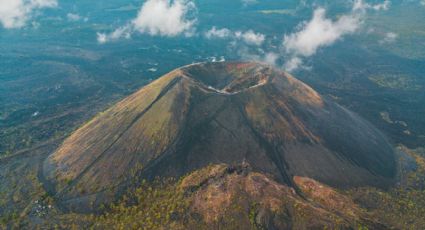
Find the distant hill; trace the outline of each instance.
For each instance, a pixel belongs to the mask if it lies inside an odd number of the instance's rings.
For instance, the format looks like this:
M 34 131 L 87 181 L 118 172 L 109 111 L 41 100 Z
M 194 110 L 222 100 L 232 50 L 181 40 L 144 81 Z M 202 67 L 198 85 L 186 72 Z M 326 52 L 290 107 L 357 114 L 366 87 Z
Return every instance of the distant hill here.
M 143 179 L 152 180 L 156 178 L 181 177 L 212 164 L 249 165 L 253 172 L 269 176 L 278 183 L 301 192 L 300 181 L 293 178 L 310 178 L 330 186 L 345 188 L 364 186 L 387 187 L 393 183 L 396 172 L 396 160 L 393 149 L 384 136 L 368 122 L 332 101 L 320 95 L 308 86 L 286 73 L 263 64 L 239 62 L 195 64 L 176 69 L 141 89 L 94 118 L 75 132 L 44 162 L 43 173 L 47 189 L 65 210 L 86 211 L 117 198 L 129 188 L 138 184 Z

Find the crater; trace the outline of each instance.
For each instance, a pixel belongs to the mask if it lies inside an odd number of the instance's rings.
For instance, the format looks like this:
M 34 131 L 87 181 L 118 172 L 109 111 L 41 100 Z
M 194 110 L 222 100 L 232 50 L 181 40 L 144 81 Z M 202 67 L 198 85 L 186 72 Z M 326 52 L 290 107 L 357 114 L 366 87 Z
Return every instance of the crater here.
M 269 66 L 260 65 L 256 63 L 203 63 L 201 64 L 191 65 L 181 68 L 184 74 L 198 83 L 207 90 L 222 94 L 236 94 L 246 90 L 268 84 L 272 70 Z

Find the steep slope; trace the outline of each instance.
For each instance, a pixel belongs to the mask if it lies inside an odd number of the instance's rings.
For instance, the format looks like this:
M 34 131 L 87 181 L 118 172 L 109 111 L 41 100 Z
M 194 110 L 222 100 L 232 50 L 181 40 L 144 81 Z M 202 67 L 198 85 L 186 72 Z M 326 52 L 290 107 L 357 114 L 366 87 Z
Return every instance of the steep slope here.
M 288 74 L 258 63 L 206 63 L 187 66 L 173 71 L 135 93 L 96 117 L 71 135 L 56 152 L 47 159 L 44 165 L 44 173 L 51 194 L 67 208 L 83 210 L 114 198 L 140 178 L 152 179 L 156 177 L 178 177 L 211 164 L 222 163 L 231 164 L 248 163 L 254 170 L 272 175 L 279 182 L 296 187 L 293 176 L 309 177 L 332 186 L 349 187 L 362 185 L 385 186 L 392 183 L 396 168 L 394 151 L 383 135 L 367 122 L 348 110 L 321 96 L 309 87 Z

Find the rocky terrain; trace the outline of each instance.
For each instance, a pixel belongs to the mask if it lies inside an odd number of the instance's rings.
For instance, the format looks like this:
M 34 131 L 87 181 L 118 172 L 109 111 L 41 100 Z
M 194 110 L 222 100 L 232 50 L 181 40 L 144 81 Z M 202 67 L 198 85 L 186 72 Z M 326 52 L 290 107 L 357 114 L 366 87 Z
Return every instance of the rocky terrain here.
M 224 62 L 195 64 L 176 69 L 148 85 L 96 116 L 74 132 L 65 140 L 58 140 L 33 152 L 25 152 L 0 160 L 0 166 L 4 169 L 0 179 L 7 185 L 0 192 L 5 195 L 1 202 L 20 203 L 13 209 L 0 211 L 7 213 L 1 220 L 2 226 L 16 227 L 120 229 L 260 229 L 390 229 L 402 226 L 421 226 L 421 218 L 407 220 L 403 213 L 409 213 L 410 218 L 424 214 L 422 197 L 423 156 L 405 147 L 394 149 L 385 136 L 368 122 L 286 73 L 263 64 L 244 62 Z
M 222 163 L 231 164 L 248 163 L 256 171 L 273 175 L 278 182 L 296 188 L 293 176 L 304 176 L 341 188 L 365 185 L 384 187 L 392 184 L 396 170 L 395 155 L 391 146 L 382 134 L 362 118 L 318 94 L 312 89 L 288 74 L 258 63 L 211 63 L 186 66 L 173 71 L 145 87 L 94 118 L 75 132 L 45 161 L 43 174 L 50 194 L 60 201 L 63 208 L 77 211 L 95 208 L 123 193 L 133 183 L 134 177 L 146 179 L 179 177 L 208 165 Z

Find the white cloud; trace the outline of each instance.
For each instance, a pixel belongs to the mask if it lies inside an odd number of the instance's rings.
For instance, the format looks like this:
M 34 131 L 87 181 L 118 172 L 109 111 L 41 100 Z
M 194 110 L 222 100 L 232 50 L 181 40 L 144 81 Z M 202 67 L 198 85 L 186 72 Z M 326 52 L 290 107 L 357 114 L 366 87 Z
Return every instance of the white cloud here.
M 249 45 L 254 45 L 259 46 L 263 44 L 265 40 L 265 35 L 260 33 L 257 33 L 252 30 L 244 31 L 236 31 L 234 32 L 226 28 L 217 29 L 214 25 L 209 31 L 205 32 L 205 37 L 209 39 L 215 39 L 213 38 L 224 39 L 229 38 L 235 40 L 240 40 L 244 42 Z
M 67 19 L 70 21 L 79 21 L 81 18 L 81 16 L 77 14 L 69 13 L 67 15 Z
M 57 6 L 57 0 L 0 0 L 0 24 L 2 24 L 4 28 L 10 29 L 13 28 L 20 28 L 26 25 L 27 22 L 33 17 L 34 11 L 44 8 L 51 8 Z
M 373 5 L 365 2 L 362 0 L 356 0 L 354 1 L 353 10 L 364 10 L 362 11 L 369 9 L 378 10 L 376 11 L 383 10 L 388 10 L 390 6 L 391 2 L 389 0 L 385 0 L 381 3 Z
M 192 34 L 196 20 L 193 16 L 193 12 L 196 12 L 196 7 L 193 1 L 186 0 L 147 0 L 142 6 L 138 13 L 137 17 L 128 24 L 117 29 L 113 32 L 109 34 L 98 33 L 98 40 L 101 44 L 112 40 L 116 40 L 123 37 L 128 38 L 130 37 L 132 33 L 136 31 L 143 34 L 148 34 L 154 36 L 161 36 L 172 37 L 184 34 L 189 37 Z
M 425 6 L 425 0 L 421 0 L 420 3 L 422 6 Z
M 359 17 L 355 15 L 343 15 L 336 21 L 326 18 L 326 10 L 322 8 L 319 8 L 314 11 L 313 18 L 308 22 L 303 24 L 303 25 L 299 31 L 289 35 L 285 35 L 283 43 L 285 48 L 288 53 L 292 53 L 298 56 L 302 56 L 307 57 L 315 54 L 318 48 L 332 44 L 346 34 L 352 33 L 357 30 L 361 22 Z
M 234 51 L 241 59 L 250 61 L 254 61 L 264 63 L 271 65 L 276 66 L 278 61 L 280 58 L 280 54 L 276 52 L 272 51 L 267 51 L 261 48 L 255 47 L 257 48 L 252 49 L 252 46 L 251 48 L 246 46 L 235 47 L 237 48 Z
M 247 30 L 249 31 L 243 32 L 237 31 L 235 34 L 236 38 L 237 38 L 241 39 L 248 44 L 255 45 L 259 46 L 262 45 L 265 39 L 265 35 L 264 35 L 260 33 L 255 33 L 255 32 L 251 30 Z
M 111 33 L 107 34 L 103 33 L 97 33 L 97 39 L 98 43 L 102 44 L 112 41 L 120 40 L 118 39 L 124 38 L 128 39 L 131 38 L 132 29 L 129 25 L 118 28 Z
M 98 43 L 103 44 L 107 42 L 108 42 L 108 38 L 107 34 L 103 33 L 97 33 L 97 39 Z
M 284 66 L 285 70 L 288 70 L 286 71 L 291 72 L 297 69 L 301 66 L 302 66 L 302 59 L 298 57 L 294 56 L 296 57 L 293 57 L 286 62 L 285 62 Z
M 250 60 L 262 62 L 274 65 L 280 56 L 277 53 L 271 52 L 265 52 L 261 46 L 265 42 L 266 36 L 260 33 L 257 33 L 252 30 L 242 31 L 233 31 L 227 28 L 218 28 L 214 26 L 208 31 L 204 32 L 204 36 L 208 39 L 226 39 L 228 42 L 228 47 L 229 51 L 234 52 L 241 58 L 246 60 Z
M 379 43 L 381 44 L 385 44 L 392 43 L 396 41 L 398 37 L 398 34 L 391 32 L 387 32 L 389 33 L 386 33 L 384 37 Z
M 217 29 L 215 26 L 210 29 L 210 30 L 205 33 L 205 35 L 208 39 L 217 38 L 227 38 L 231 36 L 232 36 L 232 32 L 228 29 L 227 28 Z
M 142 33 L 147 33 L 151 35 L 174 36 L 178 35 L 191 29 L 195 22 L 195 20 L 187 19 L 187 15 L 191 11 L 195 9 L 195 4 L 191 1 L 177 0 L 173 1 L 163 0 L 148 0 L 142 7 L 139 12 L 137 18 L 133 22 L 135 29 Z
M 279 59 L 279 55 L 277 53 L 271 52 L 267 52 L 269 53 L 266 53 L 262 59 L 262 61 L 266 63 L 271 65 L 275 65 L 277 60 Z
M 366 3 L 361 0 L 355 0 L 351 12 L 341 16 L 335 20 L 330 19 L 326 17 L 326 10 L 323 8 L 318 8 L 314 11 L 312 19 L 310 21 L 301 23 L 298 27 L 298 31 L 288 35 L 285 35 L 283 41 L 283 46 L 287 55 L 287 59 L 285 66 L 289 72 L 298 68 L 303 62 L 302 58 L 310 57 L 316 53 L 318 49 L 334 44 L 337 41 L 342 39 L 346 35 L 355 33 L 359 29 L 363 22 L 367 10 L 376 10 L 376 11 L 388 9 L 390 2 L 386 0 L 382 4 L 373 5 Z
M 388 10 L 390 6 L 391 2 L 389 0 L 385 0 L 384 2 L 380 4 L 372 5 L 372 8 L 375 10 Z

